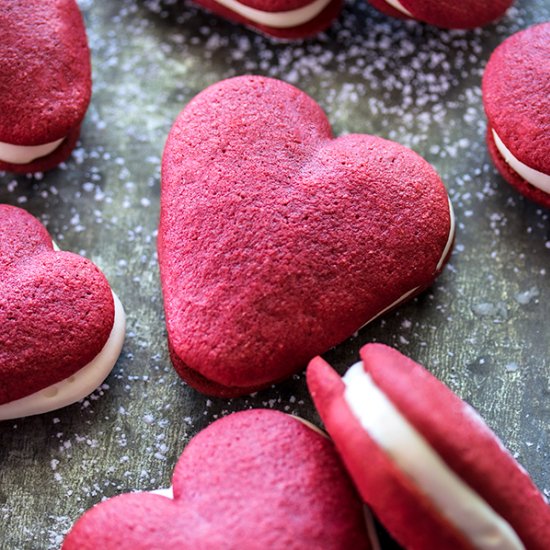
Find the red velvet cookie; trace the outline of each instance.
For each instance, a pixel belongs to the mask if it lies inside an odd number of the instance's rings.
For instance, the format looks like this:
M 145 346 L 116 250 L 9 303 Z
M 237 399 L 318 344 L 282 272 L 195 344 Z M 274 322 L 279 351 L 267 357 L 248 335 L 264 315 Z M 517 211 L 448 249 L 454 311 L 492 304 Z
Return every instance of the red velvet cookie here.
M 546 207 L 550 207 L 550 21 L 526 29 L 506 39 L 492 54 L 485 69 L 482 85 L 483 101 L 488 120 L 487 141 L 491 157 L 502 176 L 521 193 Z
M 512 4 L 514 0 L 492 0 L 488 1 L 470 0 L 455 1 L 447 0 L 368 0 L 372 5 L 387 15 L 400 18 L 410 18 L 443 28 L 465 29 L 484 26 L 501 17 Z
M 300 39 L 312 36 L 326 29 L 338 15 L 342 6 L 342 0 L 195 0 L 195 2 L 208 10 L 229 20 L 237 22 L 259 31 L 267 35 L 286 40 Z
M 280 549 L 357 550 L 368 549 L 369 545 L 362 505 L 329 439 L 297 419 L 279 412 L 267 410 L 249 410 L 231 415 L 215 422 L 192 439 L 176 465 L 173 478 L 173 500 L 157 494 L 139 493 L 121 495 L 98 505 L 87 512 L 75 525 L 63 544 L 63 550 L 145 550 L 165 548 L 176 549 L 229 550 Z
M 182 378 L 201 391 L 214 395 L 231 396 L 249 393 L 285 378 L 303 367 L 311 358 L 340 343 L 377 316 L 428 287 L 449 258 L 454 235 L 454 225 L 445 188 L 433 168 L 417 154 L 399 144 L 369 135 L 347 135 L 334 139 L 326 115 L 309 96 L 285 82 L 257 76 L 244 76 L 216 83 L 193 99 L 176 120 L 166 143 L 162 168 L 162 190 L 158 250 L 170 351 L 174 366 Z
M 55 250 L 51 238 L 39 221 L 21 209 L 6 205 L 0 205 L 0 420 L 41 413 L 65 406 L 86 396 L 101 384 L 116 362 L 124 339 L 124 313 L 118 300 L 113 294 L 105 278 L 96 266 L 89 261 L 75 254 Z
M 75 0 L 0 0 L 0 170 L 25 173 L 49 170 L 67 158 L 76 144 L 82 122 L 90 100 L 91 90 L 91 78 L 90 55 L 83 20 Z
M 513 458 L 474 410 L 422 367 L 393 349 L 379 344 L 369 344 L 361 349 L 361 362 L 350 368 L 343 379 L 319 356 L 310 362 L 307 372 L 308 386 L 321 416 L 360 492 L 379 519 L 402 545 L 409 549 L 445 548 L 462 549 L 516 549 L 543 550 L 550 548 L 550 508 L 525 471 Z

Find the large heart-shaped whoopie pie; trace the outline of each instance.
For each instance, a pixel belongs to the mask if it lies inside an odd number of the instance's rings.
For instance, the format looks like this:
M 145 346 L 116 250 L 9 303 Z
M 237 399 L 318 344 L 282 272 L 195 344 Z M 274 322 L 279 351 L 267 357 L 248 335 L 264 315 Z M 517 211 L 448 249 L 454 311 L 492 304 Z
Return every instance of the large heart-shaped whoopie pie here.
M 64 406 L 84 397 L 100 385 L 115 364 L 124 340 L 124 313 L 104 276 L 92 262 L 75 254 L 55 250 L 50 236 L 39 221 L 22 209 L 0 204 L 0 420 L 44 412 Z
M 90 54 L 83 19 L 75 0 L 0 0 L 0 170 L 25 173 L 50 170 L 69 156 L 79 137 L 80 127 L 90 101 L 91 93 L 91 71 Z
M 163 159 L 161 208 L 158 247 L 171 358 L 178 373 L 197 389 L 214 395 L 229 396 L 248 393 L 289 376 L 314 357 L 346 339 L 373 318 L 430 285 L 441 270 L 450 253 L 455 229 L 446 191 L 435 170 L 416 153 L 399 144 L 369 135 L 347 135 L 334 139 L 328 120 L 319 106 L 306 94 L 284 82 L 257 76 L 243 76 L 216 83 L 193 99 L 178 117 L 167 140 Z
M 173 499 L 158 494 L 138 493 L 121 495 L 100 504 L 88 511 L 75 525 L 63 544 L 63 550 L 150 550 L 154 549 L 249 550 L 280 549 L 365 550 L 370 547 L 362 505 L 331 441 L 325 436 L 291 416 L 273 410 L 249 410 L 231 415 L 215 422 L 192 439 L 176 466 L 173 477 Z

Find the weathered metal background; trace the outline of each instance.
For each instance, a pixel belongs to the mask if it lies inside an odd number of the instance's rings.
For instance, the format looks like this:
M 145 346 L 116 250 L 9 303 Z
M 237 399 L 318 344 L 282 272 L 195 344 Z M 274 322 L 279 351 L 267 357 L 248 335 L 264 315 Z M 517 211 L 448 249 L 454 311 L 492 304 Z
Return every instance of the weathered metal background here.
M 42 219 L 61 248 L 85 254 L 103 269 L 128 311 L 128 332 L 123 354 L 105 385 L 83 402 L 53 413 L 0 424 L 0 549 L 42 549 L 58 547 L 73 521 L 86 509 L 105 498 L 126 491 L 169 486 L 172 467 L 190 437 L 218 417 L 248 407 L 270 407 L 297 414 L 319 423 L 301 375 L 258 395 L 230 401 L 208 399 L 185 386 L 172 370 L 168 357 L 155 248 L 159 200 L 159 164 L 165 138 L 175 116 L 196 93 L 217 80 L 244 73 L 265 74 L 291 82 L 311 94 L 327 111 L 336 131 L 374 133 L 407 144 L 434 164 L 448 187 L 459 221 L 455 252 L 446 271 L 429 292 L 374 323 L 325 356 L 343 372 L 362 344 L 373 340 L 391 344 L 422 363 L 478 409 L 531 474 L 541 490 L 550 495 L 550 363 L 549 314 L 550 225 L 547 211 L 524 199 L 501 180 L 490 163 L 484 142 L 485 122 L 481 103 L 480 78 L 489 54 L 505 37 L 531 24 L 550 19 L 550 4 L 545 0 L 518 0 L 502 21 L 479 31 L 447 31 L 385 18 L 360 0 L 346 6 L 342 15 L 329 31 L 304 43 L 281 44 L 221 20 L 178 0 L 81 0 L 94 60 L 94 97 L 82 131 L 81 144 L 65 166 L 39 177 L 0 176 L 0 202 L 19 205 Z

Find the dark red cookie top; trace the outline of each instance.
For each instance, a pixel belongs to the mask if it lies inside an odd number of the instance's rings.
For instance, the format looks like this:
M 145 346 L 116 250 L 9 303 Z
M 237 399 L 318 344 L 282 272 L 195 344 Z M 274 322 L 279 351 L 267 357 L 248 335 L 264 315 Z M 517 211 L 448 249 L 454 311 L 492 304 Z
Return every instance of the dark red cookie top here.
M 330 441 L 295 418 L 271 410 L 250 410 L 231 415 L 215 422 L 192 439 L 177 464 L 173 478 L 174 500 L 146 493 L 122 495 L 99 505 L 87 512 L 76 524 L 63 545 L 63 550 L 176 548 L 181 549 L 282 549 L 365 550 L 369 548 L 362 505 Z
M 0 62 L 0 141 L 17 145 L 37 145 L 52 142 L 65 137 L 83 118 L 90 100 L 91 88 L 91 76 L 90 57 L 82 16 L 74 0 L 0 0 L 0 33 L 1 39 Z
M 469 0 L 456 1 L 446 0 L 400 0 L 400 4 L 410 13 L 414 19 L 443 28 L 461 28 L 465 29 L 484 26 L 501 17 L 512 4 L 514 0 L 493 0 L 489 1 Z M 408 17 L 405 13 L 393 7 L 385 0 L 368 0 L 371 4 L 384 13 L 396 17 L 404 18 Z
M 449 206 L 445 189 L 433 168 L 417 154 L 398 144 L 370 135 L 347 135 L 334 140 L 325 114 L 309 96 L 284 82 L 253 76 L 225 80 L 200 93 L 177 118 L 167 141 L 163 161 L 161 212 L 158 247 L 168 331 L 172 354 L 205 378 L 222 385 L 237 388 L 265 385 L 290 375 L 313 357 L 347 338 L 377 314 L 411 290 L 426 288 L 439 272 L 441 257 L 449 236 Z
M 530 27 L 511 36 L 495 49 L 489 60 L 484 73 L 482 82 L 483 100 L 490 127 L 494 129 L 505 145 L 516 158 L 533 169 L 550 175 L 550 22 Z
M 99 269 L 89 261 L 72 253 L 54 251 L 50 237 L 39 221 L 21 209 L 0 204 L 0 404 L 7 403 L 38 391 L 70 376 L 86 365 L 101 351 L 109 336 L 114 323 L 114 304 L 110 287 Z

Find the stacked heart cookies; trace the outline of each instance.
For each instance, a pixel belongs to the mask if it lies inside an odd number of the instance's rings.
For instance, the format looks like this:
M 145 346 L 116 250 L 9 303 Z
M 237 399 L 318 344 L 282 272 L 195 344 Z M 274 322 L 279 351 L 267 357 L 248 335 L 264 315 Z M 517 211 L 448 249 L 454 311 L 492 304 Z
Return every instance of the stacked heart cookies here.
M 451 252 L 454 235 L 453 215 L 445 188 L 435 170 L 416 153 L 396 143 L 373 136 L 349 135 L 334 139 L 327 118 L 318 105 L 303 92 L 284 82 L 257 76 L 243 76 L 217 83 L 195 97 L 178 117 L 167 140 L 162 167 L 162 190 L 158 250 L 170 351 L 174 367 L 185 380 L 204 393 L 226 397 L 250 393 L 285 378 L 305 366 L 308 360 L 340 343 L 377 316 L 426 289 L 440 273 Z
M 75 0 L 0 0 L 0 28 L 1 44 L 0 69 L 0 170 L 25 173 L 49 170 L 65 160 L 74 148 L 80 132 L 80 127 L 90 100 L 91 90 L 91 74 L 90 57 L 83 20 Z
M 198 434 L 189 444 L 175 468 L 172 492 L 128 494 L 113 498 L 91 509 L 78 521 L 66 539 L 62 550 L 115 549 L 149 550 L 159 548 L 200 549 L 346 549 L 379 548 L 368 514 L 363 518 L 362 508 L 337 458 L 339 453 L 362 498 L 371 506 L 379 519 L 406 549 L 544 550 L 550 546 L 550 507 L 529 478 L 476 413 L 422 367 L 389 347 L 373 344 L 361 349 L 361 360 L 341 379 L 320 357 L 313 360 L 308 367 L 308 384 L 316 405 L 338 450 L 322 435 L 298 419 L 268 410 L 251 410 L 230 415 Z
M 418 364 L 385 345 L 369 344 L 361 349 L 359 360 L 342 378 L 319 356 L 348 339 L 369 323 L 426 290 L 442 272 L 451 255 L 455 237 L 454 213 L 441 178 L 427 161 L 403 145 L 364 133 L 335 137 L 323 111 L 313 99 L 288 83 L 262 76 L 241 76 L 216 83 L 198 94 L 179 115 L 168 136 L 163 157 L 158 254 L 170 356 L 178 375 L 197 391 L 223 398 L 247 395 L 286 379 L 307 366 L 307 386 L 328 435 L 306 420 L 271 410 L 251 409 L 220 418 L 190 440 L 176 466 L 170 489 L 120 495 L 95 506 L 74 523 L 63 544 L 63 550 L 252 549 L 378 550 L 376 519 L 402 547 L 412 549 L 547 550 L 550 546 L 550 507 L 531 479 L 473 409 Z M 100 269 L 82 256 L 60 251 L 40 221 L 19 208 L 0 204 L 0 421 L 51 411 L 82 399 L 102 383 L 116 363 L 124 342 L 125 320 L 123 308 Z M 0 0 L 0 170 L 23 173 L 51 169 L 67 158 L 76 143 L 91 91 L 89 52 L 82 18 L 74 0 Z M 549 206 L 549 23 L 517 33 L 496 50 L 486 68 L 482 95 L 489 123 L 486 142 L 501 174 L 525 195 Z M 208 10 L 281 39 L 303 38 L 326 28 L 341 8 L 341 0 L 196 0 Z M 488 3 L 411 0 L 372 0 L 372 4 L 387 14 L 450 28 L 472 28 L 498 19 L 511 4 L 511 0 Z
M 125 319 L 123 308 L 100 270 L 89 261 L 75 254 L 56 250 L 51 238 L 40 222 L 21 209 L 0 204 L 0 420 L 38 414 L 66 406 L 83 398 L 99 386 L 111 371 L 120 353 L 124 339 Z

